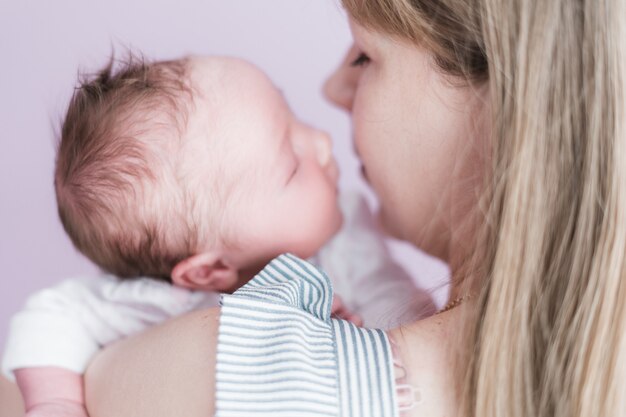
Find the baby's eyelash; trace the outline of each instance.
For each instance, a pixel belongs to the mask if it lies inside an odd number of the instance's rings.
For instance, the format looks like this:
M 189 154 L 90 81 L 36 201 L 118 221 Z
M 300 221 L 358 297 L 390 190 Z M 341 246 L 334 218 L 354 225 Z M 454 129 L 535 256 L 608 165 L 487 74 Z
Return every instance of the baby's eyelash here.
M 358 56 L 350 65 L 352 67 L 358 67 L 363 66 L 370 62 L 370 59 L 365 53 L 361 52 Z

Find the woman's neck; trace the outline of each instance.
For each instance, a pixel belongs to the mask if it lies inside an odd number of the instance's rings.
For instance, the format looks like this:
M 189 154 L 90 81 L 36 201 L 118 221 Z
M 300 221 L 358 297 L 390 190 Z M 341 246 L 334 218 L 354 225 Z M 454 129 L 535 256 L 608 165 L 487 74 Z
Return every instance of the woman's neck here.
M 450 409 L 456 402 L 453 388 L 455 383 L 454 360 L 454 350 L 451 345 L 458 341 L 452 336 L 456 334 L 455 328 L 461 321 L 460 313 L 462 309 L 454 308 L 449 311 L 393 329 L 387 332 L 390 338 L 394 340 L 397 345 L 399 358 L 405 369 L 407 382 L 417 394 L 416 403 L 413 408 L 402 416 L 436 417 L 454 415 L 454 410 Z

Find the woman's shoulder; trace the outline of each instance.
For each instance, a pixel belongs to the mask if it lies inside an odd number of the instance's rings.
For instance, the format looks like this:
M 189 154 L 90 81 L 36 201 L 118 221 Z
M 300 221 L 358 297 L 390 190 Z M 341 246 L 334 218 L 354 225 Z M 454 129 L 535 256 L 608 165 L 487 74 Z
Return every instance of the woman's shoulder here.
M 144 332 L 112 344 L 95 357 L 85 375 L 85 390 L 86 402 L 90 416 L 122 416 L 153 417 L 179 415 L 190 417 L 214 415 L 214 384 L 216 349 L 220 312 L 219 308 L 210 308 L 185 314 L 153 327 Z

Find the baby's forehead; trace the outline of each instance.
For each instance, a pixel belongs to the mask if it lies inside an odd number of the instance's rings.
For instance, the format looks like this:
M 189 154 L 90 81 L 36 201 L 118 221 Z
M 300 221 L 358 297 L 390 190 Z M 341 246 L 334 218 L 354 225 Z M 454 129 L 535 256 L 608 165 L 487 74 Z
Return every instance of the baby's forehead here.
M 229 95 L 245 92 L 249 94 L 272 95 L 280 94 L 267 75 L 252 63 L 239 58 L 216 56 L 194 56 L 189 58 L 190 76 L 197 95 L 210 95 L 214 96 Z
M 267 135 L 275 135 L 291 114 L 282 94 L 274 85 L 266 74 L 250 63 L 240 59 L 227 57 L 191 57 L 189 63 L 194 105 L 190 117 L 190 128 L 198 133 L 211 136 L 213 141 L 227 140 L 233 136 L 243 135 L 245 130 L 255 132 L 254 136 L 261 140 Z
M 204 164 L 223 164 L 221 172 L 230 174 L 239 167 L 248 167 L 265 164 L 276 153 L 280 138 L 284 136 L 284 128 L 291 114 L 281 93 L 264 73 L 252 64 L 240 59 L 225 57 L 189 57 L 189 74 L 192 87 L 194 105 L 189 116 L 186 143 L 186 156 Z

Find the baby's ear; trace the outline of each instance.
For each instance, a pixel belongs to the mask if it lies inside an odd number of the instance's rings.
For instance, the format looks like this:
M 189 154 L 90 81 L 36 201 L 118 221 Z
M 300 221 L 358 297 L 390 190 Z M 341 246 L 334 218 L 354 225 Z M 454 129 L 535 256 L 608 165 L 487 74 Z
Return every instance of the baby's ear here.
M 173 284 L 182 287 L 195 290 L 225 292 L 233 289 L 237 283 L 238 277 L 238 270 L 224 262 L 219 254 L 215 252 L 206 252 L 195 255 L 180 262 L 174 268 L 171 275 Z

